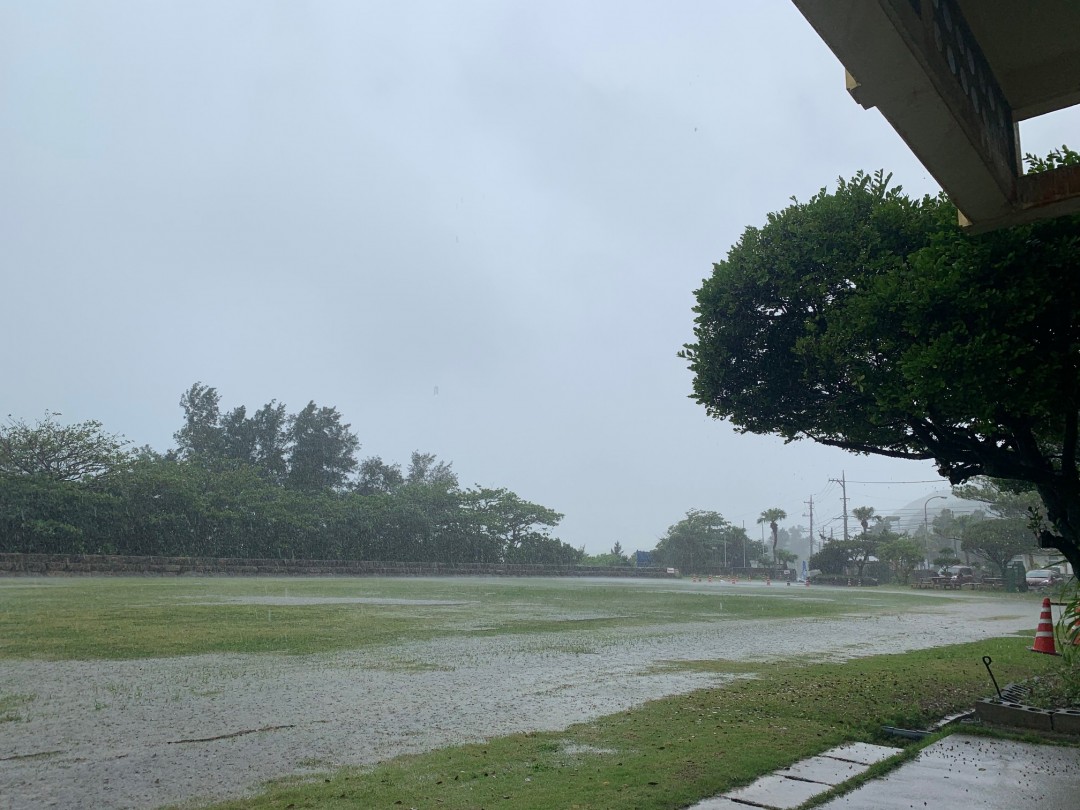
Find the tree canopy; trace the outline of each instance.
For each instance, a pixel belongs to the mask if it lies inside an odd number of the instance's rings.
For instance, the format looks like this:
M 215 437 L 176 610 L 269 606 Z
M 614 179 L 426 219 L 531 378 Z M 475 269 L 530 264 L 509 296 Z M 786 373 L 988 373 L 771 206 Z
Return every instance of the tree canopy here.
M 295 489 L 311 492 L 343 488 L 357 468 L 356 454 L 360 445 L 349 424 L 344 424 L 340 413 L 334 407 L 319 407 L 312 401 L 296 414 L 287 415 L 285 404 L 272 400 L 249 417 L 245 406 L 239 406 L 223 415 L 220 410 L 220 395 L 214 387 L 196 381 L 181 397 L 180 404 L 184 412 L 184 424 L 174 435 L 179 457 L 217 469 L 240 465 L 253 467 L 270 482 L 284 483 Z
M 911 199 L 882 173 L 859 175 L 769 216 L 764 227 L 749 227 L 697 292 L 695 339 L 680 352 L 694 373 L 693 397 L 714 417 L 729 420 L 741 431 L 812 440 L 852 451 L 909 459 L 932 459 L 954 485 L 980 475 L 1029 482 L 1039 493 L 1056 534 L 1042 536 L 1080 569 L 1080 474 L 1077 467 L 1078 409 L 1080 402 L 1080 216 L 1059 217 L 973 237 L 958 226 L 955 208 L 942 196 Z
M 39 476 L 53 481 L 86 482 L 118 469 L 130 458 L 125 446 L 130 443 L 120 436 L 106 432 L 99 421 L 89 420 L 69 425 L 62 425 L 54 418 L 60 414 L 47 412 L 44 418 L 34 425 L 19 419 L 9 418 L 8 424 L 0 427 L 0 474 Z
M 161 454 L 147 448 L 129 454 L 124 439 L 106 432 L 97 421 L 61 426 L 51 414 L 35 426 L 16 419 L 0 429 L 0 552 L 382 560 L 420 562 L 577 564 L 584 554 L 550 534 L 564 516 L 503 488 L 461 489 L 451 464 L 429 453 L 413 452 L 405 474 L 399 464 L 372 457 L 357 465 L 358 440 L 336 409 L 311 403 L 293 416 L 274 400 L 250 415 L 243 405 L 223 413 L 215 388 L 196 382 L 180 399 L 185 420 L 174 436 L 178 447 Z
M 1009 563 L 1016 555 L 1033 550 L 1034 538 L 1023 520 L 1015 518 L 993 518 L 975 522 L 965 528 L 963 534 L 961 548 L 966 551 L 974 552 L 983 556 L 998 568 L 1000 576 L 1004 577 Z
M 739 562 L 744 565 L 761 557 L 761 547 L 752 547 L 744 528 L 736 527 L 716 511 L 691 509 L 685 517 L 670 527 L 658 543 L 654 554 L 661 565 L 675 567 L 686 573 L 703 573 L 707 571 L 724 569 Z

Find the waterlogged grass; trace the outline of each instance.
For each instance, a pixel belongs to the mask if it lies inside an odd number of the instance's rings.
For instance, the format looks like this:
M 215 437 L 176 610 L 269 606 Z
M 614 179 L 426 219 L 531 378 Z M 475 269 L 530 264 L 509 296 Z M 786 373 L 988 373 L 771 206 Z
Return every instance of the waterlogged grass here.
M 675 808 L 689 805 L 844 742 L 861 741 L 902 745 L 897 738 L 883 738 L 882 726 L 919 727 L 968 706 L 992 690 L 980 657 L 991 654 L 998 679 L 1007 682 L 1032 677 L 1055 665 L 1049 657 L 1031 655 L 1022 640 L 1009 638 L 908 653 L 859 659 L 840 664 L 777 665 L 725 686 L 653 701 L 639 708 L 574 726 L 562 732 L 520 734 L 398 759 L 369 769 L 348 768 L 312 777 L 281 780 L 261 796 L 214 805 L 215 810 L 260 810 L 270 808 L 440 807 L 445 809 L 557 807 L 599 810 L 606 808 Z M 702 664 L 718 671 L 746 672 L 745 663 L 716 661 Z
M 392 642 L 404 637 L 422 639 L 434 634 L 414 618 L 383 611 L 372 617 L 359 610 L 345 611 L 324 606 L 280 607 L 178 605 L 125 607 L 109 604 L 82 607 L 71 606 L 51 612 L 26 615 L 26 611 L 6 611 L 0 614 L 0 657 L 55 659 L 129 659 L 145 657 L 165 657 L 216 652 L 278 652 L 302 654 Z
M 914 610 L 935 598 L 905 592 L 805 589 L 799 587 L 739 588 L 664 580 L 643 582 L 619 580 L 459 578 L 421 579 L 377 578 L 249 579 L 235 578 L 77 578 L 69 579 L 0 579 L 0 658 L 73 659 L 126 659 L 219 652 L 309 654 L 445 636 L 573 633 L 577 631 L 614 631 L 633 626 L 747 619 L 822 618 L 847 614 L 871 615 Z M 367 600 L 362 602 L 304 603 L 316 599 Z
M 37 697 L 32 694 L 8 694 L 0 693 L 0 723 L 9 722 L 18 722 L 25 720 L 25 708 Z

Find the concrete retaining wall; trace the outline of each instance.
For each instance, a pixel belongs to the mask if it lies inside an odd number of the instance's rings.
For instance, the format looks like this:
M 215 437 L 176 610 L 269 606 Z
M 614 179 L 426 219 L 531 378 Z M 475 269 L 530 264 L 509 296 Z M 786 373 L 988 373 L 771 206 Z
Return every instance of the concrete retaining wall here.
M 1072 709 L 1044 710 L 1019 703 L 990 698 L 978 701 L 976 705 L 976 716 L 984 723 L 1076 735 L 1080 734 L 1080 712 Z

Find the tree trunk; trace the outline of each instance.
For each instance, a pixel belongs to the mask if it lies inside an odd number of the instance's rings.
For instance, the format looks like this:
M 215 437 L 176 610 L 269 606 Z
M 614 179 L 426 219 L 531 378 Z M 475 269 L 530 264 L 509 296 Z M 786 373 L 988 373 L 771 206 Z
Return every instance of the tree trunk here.
M 1071 565 L 1074 576 L 1080 576 L 1080 487 L 1059 477 L 1055 477 L 1052 481 L 1037 486 L 1037 490 L 1047 509 L 1047 519 L 1059 534 L 1042 531 L 1039 536 L 1039 547 L 1057 549 Z

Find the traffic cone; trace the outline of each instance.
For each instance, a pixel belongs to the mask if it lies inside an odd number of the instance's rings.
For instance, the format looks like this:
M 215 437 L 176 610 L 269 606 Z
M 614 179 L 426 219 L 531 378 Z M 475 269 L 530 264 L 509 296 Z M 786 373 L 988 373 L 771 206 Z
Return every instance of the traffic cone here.
M 1051 608 L 1051 603 L 1049 597 L 1044 597 L 1042 604 L 1042 609 L 1033 646 L 1029 649 L 1036 652 L 1053 655 L 1058 655 L 1055 644 Z

